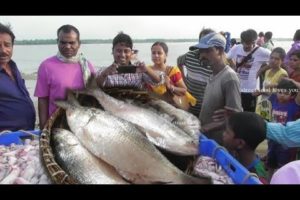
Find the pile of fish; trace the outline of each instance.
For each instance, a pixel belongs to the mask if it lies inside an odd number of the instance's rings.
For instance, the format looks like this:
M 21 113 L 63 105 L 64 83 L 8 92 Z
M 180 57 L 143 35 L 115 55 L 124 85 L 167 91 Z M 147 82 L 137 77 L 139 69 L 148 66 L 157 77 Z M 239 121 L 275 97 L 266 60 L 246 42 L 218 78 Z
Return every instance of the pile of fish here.
M 69 131 L 64 129 L 59 129 L 57 128 L 52 131 L 53 137 L 54 149 L 53 149 L 58 163 L 61 163 L 61 167 L 62 167 L 74 178 L 80 183 L 85 184 L 104 184 L 102 183 L 111 184 L 126 184 L 127 182 L 123 180 L 121 176 L 118 174 L 114 168 L 105 162 L 98 158 L 92 154 L 85 148 L 81 145 L 78 139 L 74 134 Z
M 91 95 L 98 101 L 102 108 L 90 107 L 86 107 L 81 105 L 72 93 L 68 93 L 68 101 L 56 101 L 57 105 L 65 110 L 66 118 L 69 130 L 53 127 L 51 133 L 52 147 L 57 163 L 73 178 L 82 184 L 174 184 L 209 184 L 213 183 L 211 176 L 207 174 L 197 174 L 197 176 L 191 176 L 185 173 L 172 164 L 158 149 L 162 149 L 178 156 L 196 156 L 198 153 L 198 146 L 200 123 L 196 117 L 165 102 L 160 100 L 151 100 L 146 103 L 126 100 L 124 101 L 117 99 L 107 94 L 98 88 L 88 88 L 85 91 L 75 91 L 85 95 Z
M 51 180 L 49 179 L 40 159 L 39 146 L 39 140 L 34 140 L 26 139 L 23 145 L 18 145 L 12 144 L 9 146 L 0 145 L 0 184 L 50 184 Z
M 201 175 L 199 176 L 206 175 L 210 175 L 212 178 L 214 184 L 234 184 L 234 182 L 232 180 L 226 173 L 223 169 L 216 161 L 216 160 L 210 157 L 204 156 L 200 156 L 196 161 L 194 168 L 192 173 L 196 175 Z
M 163 104 L 163 101 L 157 100 L 158 101 L 149 104 L 154 104 L 162 110 L 170 110 L 169 112 L 179 119 L 177 125 L 169 121 L 166 118 L 147 108 L 119 100 L 108 95 L 99 88 L 88 88 L 84 91 L 81 91 L 81 93 L 91 95 L 97 99 L 106 112 L 118 118 L 129 122 L 134 125 L 154 144 L 159 147 L 179 155 L 197 155 L 198 151 L 198 147 L 199 129 L 196 131 L 192 130 L 188 131 L 183 130 L 182 127 L 177 126 L 180 124 L 189 128 L 188 126 L 190 123 L 188 118 L 184 116 L 179 117 L 181 114 L 176 113 L 175 110 L 180 110 L 168 104 Z M 198 124 L 200 129 L 199 119 L 196 119 Z M 192 116 L 191 114 L 184 112 L 188 115 Z M 167 105 L 170 107 L 163 107 Z

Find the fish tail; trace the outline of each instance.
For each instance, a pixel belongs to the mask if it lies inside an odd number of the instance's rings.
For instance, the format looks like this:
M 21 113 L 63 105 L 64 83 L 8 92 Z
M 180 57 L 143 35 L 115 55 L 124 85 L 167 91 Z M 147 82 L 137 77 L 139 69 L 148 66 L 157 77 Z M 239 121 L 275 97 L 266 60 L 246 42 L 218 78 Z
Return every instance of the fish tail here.
M 86 88 L 98 88 L 97 79 L 97 77 L 93 74 L 91 74 L 90 78 L 89 78 L 87 83 Z
M 78 102 L 73 93 L 71 90 L 68 90 L 67 93 L 67 101 L 63 100 L 57 100 L 56 99 L 55 104 L 58 106 L 62 108 L 67 109 L 71 108 L 75 106 L 77 107 L 80 106 L 79 102 Z

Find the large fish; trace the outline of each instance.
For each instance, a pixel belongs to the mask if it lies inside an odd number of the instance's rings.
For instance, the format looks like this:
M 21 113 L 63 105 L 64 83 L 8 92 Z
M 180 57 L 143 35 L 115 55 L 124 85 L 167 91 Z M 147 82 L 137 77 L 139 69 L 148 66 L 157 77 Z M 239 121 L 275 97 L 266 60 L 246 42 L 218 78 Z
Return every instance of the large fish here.
M 83 146 L 81 144 L 75 135 L 69 131 L 64 129 L 59 129 L 57 128 L 52 130 L 53 138 L 54 150 L 56 157 L 55 157 L 61 166 L 66 171 L 81 184 L 128 184 L 118 173 L 113 167 L 103 161 L 92 154 Z
M 108 95 L 99 88 L 89 88 L 89 86 L 86 90 L 77 92 L 88 94 L 94 96 L 99 102 L 104 109 L 109 112 L 118 117 L 128 121 L 134 124 L 140 128 L 146 135 L 148 139 L 156 145 L 166 150 L 174 153 L 180 155 L 198 155 L 198 140 L 196 140 L 190 136 L 181 129 L 176 126 L 163 117 L 162 117 L 148 109 L 137 106 L 114 98 Z
M 66 109 L 67 120 L 70 128 L 84 146 L 95 155 L 116 168 L 117 171 L 125 178 L 131 182 L 136 183 L 155 183 L 194 184 L 206 184 L 211 183 L 211 178 L 205 177 L 199 179 L 185 174 L 168 161 L 156 148 L 153 144 L 149 142 L 135 126 L 127 121 L 114 116 L 102 110 L 91 108 L 88 109 L 69 102 L 57 101 L 57 105 Z
M 198 142 L 200 135 L 200 128 L 201 128 L 199 119 L 196 116 L 181 109 L 179 109 L 168 103 L 162 100 L 152 100 L 147 103 L 162 113 L 166 113 L 171 116 L 175 119 L 171 122 L 173 123 L 177 126 L 182 129 Z

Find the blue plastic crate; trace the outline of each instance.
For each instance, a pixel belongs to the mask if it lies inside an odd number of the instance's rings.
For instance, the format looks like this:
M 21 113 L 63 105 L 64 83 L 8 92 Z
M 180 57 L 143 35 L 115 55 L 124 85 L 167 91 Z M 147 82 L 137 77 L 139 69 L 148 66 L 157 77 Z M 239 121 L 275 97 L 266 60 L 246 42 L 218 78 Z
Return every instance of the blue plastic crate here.
M 10 132 L 4 133 L 0 135 L 0 145 L 3 145 L 8 146 L 14 143 L 17 144 L 23 144 L 23 139 L 32 137 L 31 133 L 32 134 L 39 136 L 41 133 L 41 131 L 39 130 L 31 130 L 27 131 L 22 131 Z M 25 133 L 28 132 L 30 133 Z
M 208 156 L 216 159 L 219 165 L 223 166 L 222 167 L 225 171 L 231 178 L 235 184 L 262 184 L 258 178 L 256 177 L 251 173 L 242 165 L 226 151 L 223 147 L 219 145 L 213 140 L 209 139 L 202 134 L 201 134 L 199 146 L 199 154 L 204 156 Z

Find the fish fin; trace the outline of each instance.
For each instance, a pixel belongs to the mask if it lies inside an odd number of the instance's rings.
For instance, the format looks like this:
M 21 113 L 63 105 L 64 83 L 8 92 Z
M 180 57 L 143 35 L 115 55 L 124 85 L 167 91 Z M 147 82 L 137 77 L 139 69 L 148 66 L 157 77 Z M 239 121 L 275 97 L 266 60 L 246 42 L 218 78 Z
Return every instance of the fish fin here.
M 91 75 L 88 80 L 86 88 L 98 88 L 97 79 L 96 75 L 95 74 L 91 74 Z
M 102 91 L 100 88 L 101 87 L 98 87 L 97 83 L 97 79 L 95 75 L 93 74 L 92 73 L 88 80 L 88 81 L 86 86 L 87 87 L 82 90 L 75 90 L 73 91 L 77 94 L 76 95 L 80 94 L 84 94 L 88 95 L 93 96 L 93 91 L 94 89 L 98 89 Z
M 79 102 L 78 101 L 75 96 L 77 94 L 74 94 L 72 90 L 67 90 L 67 101 L 72 105 L 76 106 L 80 106 Z
M 165 139 L 166 138 L 164 138 L 159 134 L 153 131 L 142 129 L 144 128 L 140 128 L 140 129 L 145 135 L 149 141 L 157 146 L 158 146 L 165 149 L 166 148 Z
M 146 181 L 143 177 L 144 176 L 139 175 L 139 174 L 123 170 L 117 169 L 118 172 L 123 178 L 131 183 L 138 184 L 148 184 L 150 183 Z
M 126 180 L 134 184 L 170 184 L 174 183 L 172 181 L 156 180 L 155 181 L 155 177 L 152 178 L 146 175 L 139 174 L 122 170 L 117 170 L 122 177 Z
M 63 100 L 56 100 L 55 103 L 58 107 L 60 107 L 64 109 L 68 109 L 74 107 L 76 107 L 80 106 L 79 102 L 78 102 L 73 93 L 71 90 L 68 90 L 67 93 L 67 101 Z
M 96 79 L 95 75 L 92 75 L 89 79 L 87 83 L 87 84 L 86 88 L 85 88 L 81 90 L 75 90 L 73 91 L 77 94 L 76 95 L 82 94 L 92 96 L 94 97 L 95 96 L 94 94 L 95 90 L 100 90 L 102 92 L 104 91 L 99 87 L 97 85 L 97 77 Z

